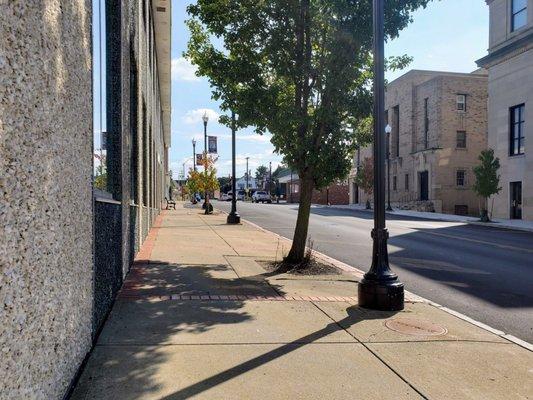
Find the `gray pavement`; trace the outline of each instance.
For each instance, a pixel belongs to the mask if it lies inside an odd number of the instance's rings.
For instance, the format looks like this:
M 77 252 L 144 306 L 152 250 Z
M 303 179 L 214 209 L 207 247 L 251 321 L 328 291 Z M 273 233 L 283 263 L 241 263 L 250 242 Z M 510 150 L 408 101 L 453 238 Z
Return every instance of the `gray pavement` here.
M 391 265 L 410 291 L 526 341 L 533 343 L 533 233 L 515 231 L 399 216 L 389 216 L 388 226 L 391 236 L 389 249 Z M 309 235 L 318 251 L 365 271 L 369 268 L 371 261 L 371 245 L 370 232 L 373 222 L 371 212 L 316 207 L 312 209 Z M 238 211 L 242 217 L 266 229 L 288 238 L 292 237 L 297 214 L 297 205 L 283 204 L 255 204 L 238 202 Z M 230 211 L 230 202 L 216 202 L 216 207 L 225 211 Z
M 71 400 L 176 400 L 189 399 L 354 400 L 415 399 L 438 400 L 522 400 L 530 398 L 533 391 L 533 352 L 509 340 L 426 302 L 408 296 L 404 310 L 397 312 L 372 311 L 358 307 L 356 295 L 359 273 L 340 272 L 336 275 L 275 274 L 265 271 L 260 262 L 280 258 L 289 242 L 249 224 L 227 226 L 223 213 L 206 216 L 199 210 L 179 204 L 176 210 L 168 211 L 157 220 L 128 275 L 72 395 Z

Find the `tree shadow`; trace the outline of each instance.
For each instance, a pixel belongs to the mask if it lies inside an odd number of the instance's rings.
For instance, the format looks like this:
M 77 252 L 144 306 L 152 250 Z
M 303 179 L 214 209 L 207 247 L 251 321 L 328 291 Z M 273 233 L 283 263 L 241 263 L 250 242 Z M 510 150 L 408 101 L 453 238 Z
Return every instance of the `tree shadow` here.
M 173 344 L 194 344 L 201 335 L 219 326 L 232 326 L 255 319 L 243 307 L 248 296 L 275 297 L 283 294 L 281 288 L 265 281 L 269 273 L 241 278 L 227 265 L 183 265 L 157 261 L 137 261 L 133 266 L 118 297 L 79 382 L 70 399 L 84 399 L 89 392 L 97 398 L 109 396 L 108 389 L 124 386 L 124 390 L 130 394 L 135 391 L 134 398 L 160 389 L 156 379 L 160 366 L 170 361 L 166 346 Z M 227 296 L 226 300 L 211 300 L 210 295 Z M 176 296 L 185 296 L 188 300 L 170 300 Z
M 368 311 L 356 306 L 347 307 L 348 316 L 338 322 L 334 321 L 330 323 L 323 328 L 290 342 L 226 370 L 200 381 L 186 387 L 160 399 L 163 400 L 181 400 L 191 398 L 197 395 L 221 384 L 262 366 L 279 358 L 287 355 L 307 345 L 314 343 L 336 331 L 347 330 L 354 325 L 364 320 L 379 319 L 384 319 L 393 317 L 397 312 L 392 312 Z

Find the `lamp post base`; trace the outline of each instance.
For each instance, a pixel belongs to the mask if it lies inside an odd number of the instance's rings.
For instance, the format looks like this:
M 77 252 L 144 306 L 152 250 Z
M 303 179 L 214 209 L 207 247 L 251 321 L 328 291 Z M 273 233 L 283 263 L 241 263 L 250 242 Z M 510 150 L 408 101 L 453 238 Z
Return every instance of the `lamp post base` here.
M 227 218 L 227 224 L 240 224 L 241 220 L 240 215 L 237 213 L 230 213 Z
M 393 209 L 389 204 L 386 209 L 386 211 L 393 211 Z
M 385 311 L 399 311 L 404 309 L 404 284 L 396 280 L 388 281 L 375 281 L 363 279 L 358 286 L 358 303 L 360 307 L 376 310 Z

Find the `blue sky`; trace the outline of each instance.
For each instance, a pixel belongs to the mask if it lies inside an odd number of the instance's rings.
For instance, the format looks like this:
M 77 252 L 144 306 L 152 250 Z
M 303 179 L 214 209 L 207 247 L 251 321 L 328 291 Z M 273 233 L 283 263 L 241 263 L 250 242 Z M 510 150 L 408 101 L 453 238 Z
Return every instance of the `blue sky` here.
M 432 2 L 425 10 L 418 10 L 414 16 L 414 22 L 400 34 L 399 38 L 386 45 L 387 55 L 395 55 L 408 54 L 414 57 L 413 63 L 404 71 L 398 71 L 388 74 L 387 79 L 392 80 L 410 69 L 425 69 L 462 72 L 470 72 L 476 69 L 475 60 L 485 55 L 488 44 L 488 7 L 484 0 L 444 0 Z M 217 168 L 220 176 L 228 176 L 231 170 L 231 132 L 216 121 L 220 111 L 216 102 L 211 99 L 211 91 L 207 80 L 194 76 L 194 68 L 182 56 L 188 40 L 188 32 L 183 22 L 187 19 L 186 8 L 189 1 L 183 0 L 174 0 L 172 4 L 173 8 L 172 56 L 173 60 L 172 99 L 172 146 L 170 152 L 170 160 L 174 178 L 178 177 L 183 168 L 184 162 L 186 172 L 192 165 L 192 138 L 198 139 L 197 152 L 203 151 L 203 126 L 200 119 L 205 110 L 210 117 L 207 134 L 219 136 L 219 157 Z M 280 163 L 281 157 L 273 153 L 273 149 L 268 136 L 260 136 L 247 131 L 240 131 L 237 137 L 237 175 L 242 176 L 245 171 L 245 157 L 250 157 L 249 165 L 252 172 L 261 164 L 267 165 L 271 160 L 274 168 Z

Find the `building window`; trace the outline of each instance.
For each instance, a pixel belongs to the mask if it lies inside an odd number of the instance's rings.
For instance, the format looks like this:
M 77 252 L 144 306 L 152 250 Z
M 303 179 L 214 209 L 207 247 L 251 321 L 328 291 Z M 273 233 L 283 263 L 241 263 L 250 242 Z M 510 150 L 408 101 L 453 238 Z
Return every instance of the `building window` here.
M 400 149 L 400 110 L 399 105 L 398 105 L 394 107 L 394 124 L 393 131 L 395 143 L 395 147 L 394 151 L 395 157 L 399 157 Z
M 394 176 L 393 179 L 393 190 L 396 191 L 397 189 L 397 176 Z
M 511 19 L 512 19 L 511 24 L 511 31 L 513 32 L 525 26 L 527 22 L 527 0 L 512 0 L 511 13 L 512 14 Z
M 464 131 L 458 131 L 457 134 L 456 148 L 461 149 L 466 149 L 467 145 L 466 132 Z
M 524 154 L 525 138 L 525 129 L 524 131 L 525 120 L 524 116 L 525 110 L 525 105 L 521 104 L 510 109 L 510 154 L 511 156 Z
M 456 186 L 459 187 L 464 187 L 466 184 L 466 171 L 464 170 L 458 170 L 456 173 Z
M 405 190 L 408 191 L 409 189 L 409 174 L 405 174 Z
M 456 100 L 456 107 L 457 111 L 464 112 L 466 112 L 466 95 L 464 94 L 458 94 Z

